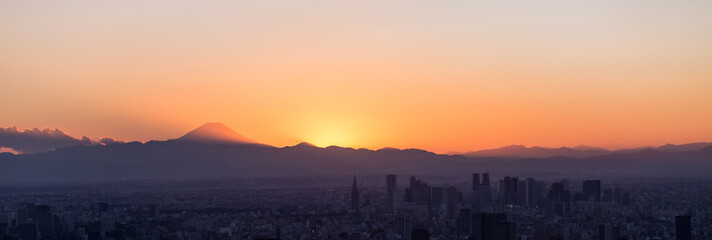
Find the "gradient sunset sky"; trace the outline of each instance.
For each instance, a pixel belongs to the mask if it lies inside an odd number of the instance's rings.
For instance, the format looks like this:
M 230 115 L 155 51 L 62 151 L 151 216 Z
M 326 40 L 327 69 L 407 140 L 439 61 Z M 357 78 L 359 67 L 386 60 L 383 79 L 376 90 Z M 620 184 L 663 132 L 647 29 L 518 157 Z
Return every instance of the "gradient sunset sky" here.
M 106 137 L 140 141 L 175 138 L 206 122 L 221 122 L 243 135 L 274 146 L 292 145 L 304 141 L 324 146 L 421 148 L 437 152 L 464 151 L 517 144 L 553 147 L 583 145 L 619 148 L 712 140 L 712 1 L 366 1 L 4 1 L 0 2 L 0 127 L 58 128 L 73 136 Z

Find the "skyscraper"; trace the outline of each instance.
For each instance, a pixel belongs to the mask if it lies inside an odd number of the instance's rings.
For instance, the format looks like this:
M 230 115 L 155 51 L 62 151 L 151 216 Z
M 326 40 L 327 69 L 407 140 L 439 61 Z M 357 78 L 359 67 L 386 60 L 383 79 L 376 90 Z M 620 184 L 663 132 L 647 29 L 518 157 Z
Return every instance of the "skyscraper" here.
M 587 180 L 583 182 L 583 196 L 584 200 L 589 201 L 591 201 L 600 202 L 601 198 L 601 184 L 600 180 Z
M 507 215 L 502 213 L 492 214 L 480 212 L 472 213 L 472 232 L 469 239 L 480 240 L 493 240 L 497 239 L 510 240 L 516 239 L 516 223 L 507 221 Z
M 32 220 L 36 223 L 38 231 L 43 238 L 46 237 L 50 238 L 54 236 L 54 229 L 53 218 L 48 205 L 36 205 L 35 207 L 34 216 L 32 216 Z
M 529 204 L 528 198 L 529 192 L 528 182 L 524 180 L 519 180 L 517 183 L 517 204 L 520 205 L 524 206 L 528 206 Z
M 411 240 L 428 240 L 430 239 L 430 235 L 428 230 L 424 229 L 413 229 L 411 232 Z
M 611 240 L 612 238 L 611 232 L 611 228 L 609 224 L 600 223 L 599 226 L 599 230 L 598 239 L 601 240 Z
M 559 181 L 562 184 L 564 192 L 565 191 L 569 191 L 570 189 L 570 181 L 567 179 L 565 178 Z
M 411 215 L 401 215 L 398 220 L 398 233 L 400 233 L 404 238 L 405 239 L 411 239 L 412 230 L 413 228 L 413 223 L 414 217 Z
M 527 197 L 526 195 L 527 201 L 527 206 L 533 206 L 536 204 L 535 199 L 535 192 L 534 194 L 536 182 L 535 179 L 531 178 L 528 178 L 526 179 L 527 183 Z
M 34 240 L 38 239 L 38 232 L 37 225 L 33 222 L 30 222 L 26 223 L 22 223 L 18 225 L 19 231 L 19 235 L 20 239 L 27 240 Z
M 478 198 L 479 202 L 484 203 L 490 203 L 492 200 L 491 186 L 490 185 L 489 173 L 482 173 L 482 180 L 479 188 L 478 189 Z
M 476 192 L 476 190 L 477 192 L 480 184 L 480 174 L 476 173 L 473 173 L 472 176 L 472 190 Z
M 490 186 L 490 180 L 489 175 L 490 177 L 489 173 L 483 173 L 482 176 L 482 185 Z
M 502 197 L 504 200 L 506 204 L 516 204 L 517 202 L 517 185 L 519 180 L 518 177 L 511 177 L 507 176 L 503 179 L 504 189 L 503 187 Z
M 676 239 L 679 240 L 688 240 L 692 239 L 691 236 L 691 216 L 687 215 L 683 215 L 681 216 L 676 216 L 675 218 L 676 232 Z
M 393 210 L 394 208 L 395 196 L 397 189 L 397 181 L 396 183 L 397 176 L 394 174 L 390 174 L 386 176 L 386 185 L 387 197 L 386 201 L 387 201 L 386 205 L 389 209 Z
M 351 209 L 355 211 L 357 211 L 358 210 L 360 205 L 359 198 L 359 192 L 356 180 L 356 178 L 354 175 L 353 182 L 351 193 Z
M 410 187 L 406 189 L 406 200 L 413 203 L 417 205 L 426 206 L 430 204 L 430 195 L 431 197 L 430 190 L 431 192 L 430 186 L 426 183 L 420 180 L 415 178 L 413 175 L 410 180 Z
M 440 209 L 444 203 L 444 201 L 446 197 L 446 189 L 443 187 L 432 187 L 431 190 L 431 207 L 435 209 Z
M 460 192 L 456 187 L 450 186 L 450 187 L 443 189 L 445 190 L 444 199 L 443 203 L 444 203 L 446 211 L 446 215 L 448 220 L 454 220 L 456 216 L 458 209 L 459 200 Z
M 455 223 L 456 225 L 456 231 L 460 234 L 465 235 L 463 236 L 468 236 L 471 234 L 472 222 L 472 213 L 471 209 L 467 208 L 460 208 L 459 213 Z M 476 211 L 479 212 L 481 211 Z
M 549 214 L 561 215 L 566 212 L 570 212 L 571 192 L 564 190 L 564 185 L 560 182 L 556 182 L 551 185 L 551 187 L 548 192 L 547 197 L 550 201 L 550 204 L 547 206 Z
M 534 206 L 538 206 L 541 201 L 546 198 L 546 185 L 547 184 L 542 181 L 536 181 L 534 184 L 532 195 L 533 201 L 529 202 Z

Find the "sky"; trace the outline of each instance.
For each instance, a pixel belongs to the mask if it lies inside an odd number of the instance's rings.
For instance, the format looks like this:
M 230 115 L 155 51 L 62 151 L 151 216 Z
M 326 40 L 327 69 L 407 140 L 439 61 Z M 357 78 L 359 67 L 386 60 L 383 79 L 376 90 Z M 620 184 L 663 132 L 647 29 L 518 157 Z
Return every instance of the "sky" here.
M 0 2 L 0 127 L 60 129 L 70 135 L 144 141 L 176 138 L 206 122 L 221 122 L 247 137 L 275 146 L 293 145 L 305 141 L 321 146 L 421 148 L 441 153 L 474 150 L 518 144 L 554 147 L 584 145 L 616 148 L 712 141 L 712 13 L 712 1 L 630 1 L 260 1 L 4 1 Z

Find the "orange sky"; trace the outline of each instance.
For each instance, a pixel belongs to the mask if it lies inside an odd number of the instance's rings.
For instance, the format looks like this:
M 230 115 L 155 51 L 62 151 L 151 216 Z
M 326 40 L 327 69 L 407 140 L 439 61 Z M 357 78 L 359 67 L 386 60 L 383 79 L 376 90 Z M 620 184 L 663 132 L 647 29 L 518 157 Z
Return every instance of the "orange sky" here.
M 438 152 L 463 151 L 517 144 L 558 147 L 584 144 L 612 148 L 712 140 L 712 37 L 712 1 L 523 1 L 519 3 L 372 1 L 349 3 L 334 1 L 218 1 L 207 2 L 167 1 L 0 1 L 0 126 L 59 128 L 73 136 L 110 137 L 127 140 L 172 139 L 206 122 L 221 122 L 248 137 L 275 146 L 293 145 L 304 140 L 322 146 L 421 148 Z

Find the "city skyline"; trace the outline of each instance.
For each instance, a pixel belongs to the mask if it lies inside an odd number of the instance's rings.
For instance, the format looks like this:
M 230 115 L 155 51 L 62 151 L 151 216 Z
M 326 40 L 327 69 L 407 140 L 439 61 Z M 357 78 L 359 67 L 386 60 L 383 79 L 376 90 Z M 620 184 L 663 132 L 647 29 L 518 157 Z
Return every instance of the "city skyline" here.
M 46 1 L 0 1 L 0 240 L 490 240 L 609 240 L 712 239 L 712 43 L 712 1 L 628 0 L 571 1 L 472 1 L 196 0 Z

